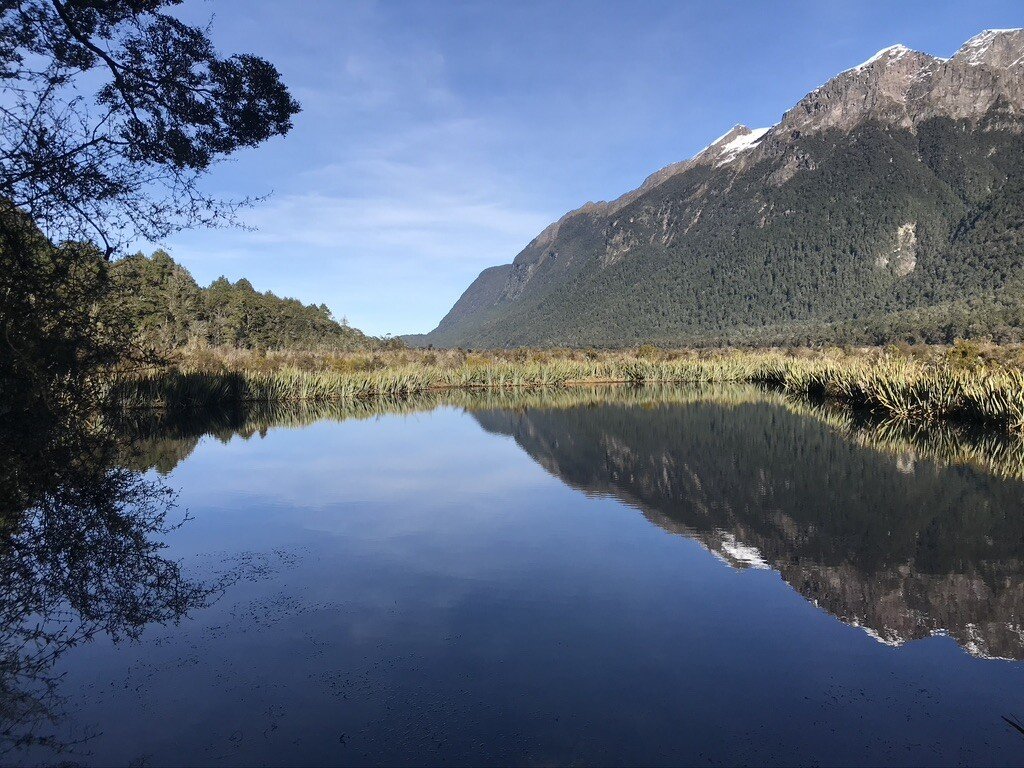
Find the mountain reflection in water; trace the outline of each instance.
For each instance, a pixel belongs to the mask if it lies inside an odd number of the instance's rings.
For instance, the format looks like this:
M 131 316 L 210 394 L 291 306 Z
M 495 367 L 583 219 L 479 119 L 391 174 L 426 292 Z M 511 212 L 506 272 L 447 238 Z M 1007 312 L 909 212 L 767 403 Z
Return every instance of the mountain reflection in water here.
M 824 423 L 770 405 L 752 403 L 727 409 L 710 402 L 682 406 L 478 412 L 473 415 L 487 431 L 509 435 L 551 474 L 586 493 L 611 495 L 641 510 L 648 519 L 668 531 L 694 538 L 734 568 L 771 567 L 803 596 L 831 614 L 891 645 L 946 632 L 973 656 L 1024 659 L 1024 515 L 1024 482 L 1000 479 L 973 468 L 943 466 L 907 453 L 893 455 L 846 440 Z
M 407 400 L 359 402 L 345 406 L 256 406 L 239 412 L 197 415 L 139 414 L 127 429 L 133 466 L 167 472 L 188 455 L 202 434 L 252 436 L 272 426 L 426 410 L 445 405 L 466 408 L 486 431 L 508 435 L 541 466 L 568 485 L 587 493 L 613 496 L 639 509 L 647 519 L 668 531 L 693 538 L 734 568 L 774 568 L 793 588 L 820 608 L 891 646 L 935 634 L 948 634 L 973 656 L 1024 660 L 1024 467 L 1019 439 L 949 429 L 905 430 L 894 424 L 859 422 L 841 410 L 810 406 L 750 387 L 715 386 L 695 389 L 614 387 L 573 390 L 447 392 Z
M 206 583 L 192 579 L 163 551 L 166 534 L 185 519 L 172 513 L 174 496 L 159 480 L 189 456 L 206 434 L 222 441 L 265 435 L 270 428 L 450 408 L 464 409 L 487 433 L 508 436 L 534 461 L 566 485 L 587 494 L 613 497 L 635 508 L 662 529 L 695 540 L 734 569 L 775 569 L 804 599 L 891 646 L 935 634 L 948 634 L 974 657 L 1024 660 L 1024 516 L 1024 448 L 1019 440 L 957 429 L 917 430 L 860 420 L 841 410 L 794 401 L 752 387 L 697 388 L 607 388 L 432 393 L 413 399 L 360 401 L 341 405 L 256 404 L 223 412 L 133 411 L 109 417 L 106 429 L 4 424 L 0 436 L 7 461 L 0 476 L 3 528 L 0 559 L 0 751 L 33 746 L 75 754 L 77 744 L 55 725 L 61 718 L 60 682 L 51 671 L 66 652 L 98 635 L 137 639 L 150 624 L 171 624 L 211 606 L 227 585 L 247 578 L 246 573 L 217 571 Z

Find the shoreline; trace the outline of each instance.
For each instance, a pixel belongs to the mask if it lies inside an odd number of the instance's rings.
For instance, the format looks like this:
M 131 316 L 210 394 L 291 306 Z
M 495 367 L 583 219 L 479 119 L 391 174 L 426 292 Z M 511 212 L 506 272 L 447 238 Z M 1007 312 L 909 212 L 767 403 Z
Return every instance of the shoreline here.
M 231 403 L 276 402 L 338 402 L 453 390 L 559 388 L 613 385 L 740 383 L 759 385 L 801 397 L 826 400 L 905 423 L 965 422 L 1007 433 L 1024 433 L 1024 369 L 971 359 L 960 365 L 945 358 L 928 360 L 886 351 L 835 352 L 795 355 L 777 351 L 734 351 L 699 354 L 691 352 L 644 352 L 580 353 L 575 351 L 448 353 L 442 358 L 433 352 L 409 351 L 387 355 L 349 355 L 315 358 L 315 365 L 304 367 L 284 354 L 278 361 L 256 354 L 217 366 L 184 358 L 164 368 L 116 376 L 109 384 L 109 400 L 119 409 L 150 408 L 195 409 Z

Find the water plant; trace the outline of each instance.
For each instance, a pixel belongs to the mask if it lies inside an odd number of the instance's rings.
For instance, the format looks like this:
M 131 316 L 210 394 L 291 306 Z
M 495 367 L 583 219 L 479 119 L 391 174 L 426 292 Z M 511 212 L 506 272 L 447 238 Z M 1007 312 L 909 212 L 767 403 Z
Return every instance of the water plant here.
M 953 420 L 980 422 L 1008 432 L 1024 432 L 1024 370 L 985 361 L 964 364 L 962 350 L 956 355 L 936 355 L 929 359 L 887 351 L 795 353 L 778 350 L 679 351 L 656 354 L 643 347 L 639 351 L 551 350 L 522 355 L 523 350 L 486 352 L 400 350 L 392 353 L 358 353 L 315 359 L 262 354 L 252 366 L 245 357 L 234 356 L 218 365 L 211 365 L 207 356 L 200 365 L 186 358 L 165 367 L 113 376 L 109 384 L 110 399 L 121 409 L 144 408 L 192 409 L 231 404 L 262 402 L 334 402 L 383 397 L 400 398 L 431 391 L 454 389 L 552 388 L 598 383 L 626 384 L 748 382 L 799 397 L 832 400 L 891 419 L 920 423 Z

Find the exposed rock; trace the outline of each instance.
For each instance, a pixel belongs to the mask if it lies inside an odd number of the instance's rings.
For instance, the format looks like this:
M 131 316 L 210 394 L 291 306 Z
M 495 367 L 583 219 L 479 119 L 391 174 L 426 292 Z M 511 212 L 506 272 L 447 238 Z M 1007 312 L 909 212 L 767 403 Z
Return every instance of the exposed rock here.
M 939 274 L 967 274 L 967 267 L 943 267 L 939 261 L 974 258 L 957 251 L 964 231 L 1000 195 L 1014 194 L 1019 185 L 1008 169 L 1021 167 L 1024 120 L 1024 30 L 987 30 L 968 41 L 948 60 L 896 45 L 839 74 L 803 98 L 772 127 L 753 130 L 738 124 L 693 157 L 652 173 L 639 187 L 614 200 L 587 203 L 545 228 L 507 267 L 483 273 L 427 339 L 437 344 L 497 345 L 551 343 L 619 343 L 636 337 L 663 342 L 774 324 L 840 322 L 847 305 L 853 318 L 871 310 L 888 313 L 902 309 L 886 291 L 893 283 L 856 270 L 889 271 L 894 277 L 923 282 Z M 786 255 L 766 282 L 757 260 L 768 252 Z M 912 294 L 921 302 L 931 301 L 937 290 L 924 284 Z M 826 243 L 809 242 L 808 229 L 827 233 Z M 754 314 L 750 307 L 774 306 L 775 312 Z M 827 284 L 827 275 L 839 275 L 847 282 Z M 684 280 L 673 294 L 670 280 Z M 1005 278 L 1005 265 L 992 272 Z M 953 296 L 964 291 L 950 284 Z
M 900 226 L 897 230 L 894 238 L 895 244 L 891 252 L 881 254 L 876 257 L 876 265 L 880 268 L 891 268 L 896 277 L 904 277 L 912 272 L 916 265 L 917 240 L 916 235 L 916 223 L 909 222 Z

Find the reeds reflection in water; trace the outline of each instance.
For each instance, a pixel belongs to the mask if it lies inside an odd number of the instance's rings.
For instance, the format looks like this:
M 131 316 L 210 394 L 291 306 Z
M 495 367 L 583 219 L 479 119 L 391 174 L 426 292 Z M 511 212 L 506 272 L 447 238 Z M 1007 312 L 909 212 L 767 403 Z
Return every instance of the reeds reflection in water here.
M 226 403 L 204 408 L 151 408 L 119 409 L 110 416 L 122 440 L 132 442 L 137 452 L 141 441 L 171 441 L 192 447 L 178 448 L 178 461 L 186 457 L 200 436 L 210 434 L 225 441 L 236 435 L 247 438 L 275 427 L 305 426 L 325 419 L 337 421 L 424 412 L 440 407 L 462 408 L 468 411 L 550 409 L 605 405 L 648 407 L 706 402 L 729 406 L 763 403 L 819 420 L 849 440 L 905 461 L 925 458 L 943 465 L 976 467 L 1001 478 L 1024 479 L 1024 435 L 990 430 L 968 422 L 946 421 L 920 423 L 853 410 L 825 398 L 813 398 L 755 385 L 731 383 L 708 383 L 686 386 L 664 383 L 640 385 L 607 385 L 429 390 L 411 394 L 335 400 L 258 400 Z M 154 458 L 147 464 L 136 451 L 132 465 L 141 468 L 156 467 L 169 472 L 176 462 Z

